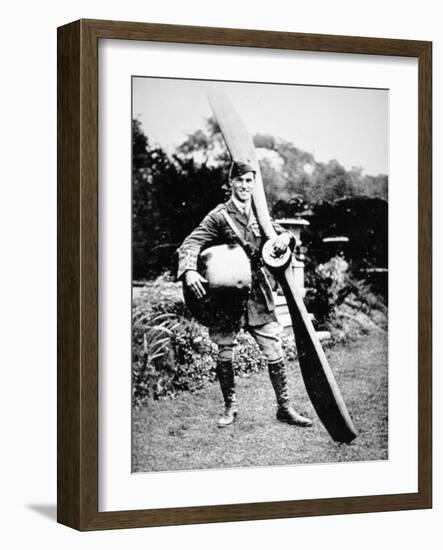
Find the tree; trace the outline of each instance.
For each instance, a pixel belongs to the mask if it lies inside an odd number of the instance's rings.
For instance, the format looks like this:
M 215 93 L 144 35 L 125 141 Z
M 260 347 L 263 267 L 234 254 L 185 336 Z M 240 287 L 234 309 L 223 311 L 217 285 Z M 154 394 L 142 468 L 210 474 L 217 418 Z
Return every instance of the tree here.
M 169 156 L 160 147 L 152 147 L 142 129 L 139 121 L 133 120 L 133 134 L 133 279 L 144 279 L 152 277 L 166 270 L 175 271 L 175 250 L 184 239 L 211 209 L 224 200 L 226 191 L 223 186 L 225 175 L 222 167 L 196 163 L 192 157 Z
M 304 234 L 303 241 L 308 246 L 309 256 L 315 265 L 329 260 L 332 251 L 321 240 L 326 237 L 343 236 L 348 237 L 349 241 L 346 245 L 345 255 L 352 263 L 356 270 L 369 267 L 388 267 L 388 203 L 382 198 L 354 197 L 341 199 L 334 202 L 323 202 L 313 206 L 312 210 L 313 214 L 310 219 L 310 225 Z
M 215 120 L 209 117 L 204 128 L 196 130 L 178 147 L 175 154 L 169 155 L 159 147 L 152 146 L 137 120 L 133 122 L 133 278 L 151 278 L 167 269 L 174 271 L 175 249 L 212 208 L 227 198 L 228 192 L 227 180 L 230 156 Z M 351 237 L 352 254 L 358 264 L 385 266 L 387 262 L 386 228 L 387 218 L 387 199 L 388 179 L 385 175 L 367 176 L 358 166 L 347 172 L 336 159 L 325 163 L 316 162 L 312 154 L 301 150 L 290 143 L 270 135 L 258 134 L 254 138 L 269 203 L 275 217 L 295 217 L 311 206 L 313 212 L 311 230 L 307 235 L 313 256 L 321 254 L 321 238 L 334 233 Z
M 192 160 L 197 164 L 201 165 L 218 166 L 229 163 L 230 157 L 226 147 L 219 127 L 216 121 L 213 117 L 209 117 L 206 121 L 205 128 L 196 130 L 194 133 L 188 135 L 187 138 L 177 149 L 176 156 L 185 160 Z

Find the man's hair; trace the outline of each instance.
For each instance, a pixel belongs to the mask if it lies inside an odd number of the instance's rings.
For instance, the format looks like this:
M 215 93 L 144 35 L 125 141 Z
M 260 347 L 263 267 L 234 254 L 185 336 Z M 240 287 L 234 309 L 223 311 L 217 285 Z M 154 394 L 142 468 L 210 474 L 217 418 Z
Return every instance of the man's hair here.
M 243 161 L 238 160 L 234 160 L 231 165 L 229 175 L 230 180 L 237 178 L 249 172 L 256 174 L 256 170 L 252 164 L 249 160 Z

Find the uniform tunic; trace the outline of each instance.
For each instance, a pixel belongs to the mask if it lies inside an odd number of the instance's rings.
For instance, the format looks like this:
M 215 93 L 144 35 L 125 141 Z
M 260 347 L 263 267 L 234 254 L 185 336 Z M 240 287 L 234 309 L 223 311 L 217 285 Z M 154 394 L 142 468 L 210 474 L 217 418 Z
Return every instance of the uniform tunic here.
M 200 252 L 209 247 L 222 244 L 238 243 L 238 239 L 222 213 L 224 208 L 236 225 L 242 238 L 250 248 L 248 252 L 251 262 L 251 270 L 252 278 L 251 291 L 245 315 L 245 325 L 253 327 L 276 321 L 275 308 L 270 285 L 264 270 L 260 252 L 263 236 L 251 208 L 249 215 L 240 212 L 232 199 L 227 202 L 219 205 L 210 212 L 199 225 L 184 241 L 178 250 L 178 278 L 180 279 L 187 270 L 197 270 L 197 262 Z M 278 234 L 285 231 L 275 223 L 274 228 Z

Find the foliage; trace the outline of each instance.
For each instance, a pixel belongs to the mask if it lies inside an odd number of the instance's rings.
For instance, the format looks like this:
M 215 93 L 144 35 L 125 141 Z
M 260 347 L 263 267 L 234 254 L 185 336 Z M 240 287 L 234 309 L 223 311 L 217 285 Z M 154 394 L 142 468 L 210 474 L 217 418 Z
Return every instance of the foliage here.
M 169 380 L 171 394 L 174 394 L 179 391 L 187 391 L 194 392 L 204 387 L 205 383 L 215 379 L 215 350 L 214 346 L 205 332 L 199 324 L 194 320 L 186 320 L 182 317 L 180 325 L 177 329 L 171 342 L 171 369 L 172 375 Z
M 132 349 L 136 350 L 133 372 L 133 384 L 134 400 L 142 399 L 144 395 L 149 393 L 151 387 L 155 393 L 168 393 L 168 387 L 165 388 L 165 377 L 160 374 L 168 365 L 167 359 L 170 353 L 171 338 L 179 324 L 177 315 L 173 314 L 161 314 L 153 316 L 141 315 L 134 316 L 133 331 L 135 336 Z
M 301 216 L 307 211 L 308 207 L 307 203 L 301 195 L 296 195 L 287 201 L 282 200 L 278 200 L 274 205 L 273 210 L 273 214 L 274 218 L 290 218 L 297 217 Z
M 184 306 L 180 286 L 166 274 L 175 271 L 175 249 L 213 207 L 226 199 L 229 156 L 214 119 L 209 119 L 206 127 L 191 134 L 172 156 L 150 142 L 137 120 L 133 120 L 133 278 L 148 281 L 140 297 L 134 300 L 133 315 L 133 397 L 135 405 L 140 406 L 149 398 L 175 397 L 181 391 L 196 392 L 215 379 L 215 360 L 216 348 L 209 339 L 206 329 L 190 318 Z M 361 280 L 362 271 L 369 267 L 387 267 L 388 256 L 387 243 L 387 176 L 366 176 L 357 167 L 348 172 L 335 160 L 319 164 L 311 154 L 298 149 L 292 144 L 270 136 L 260 135 L 255 137 L 268 198 L 276 217 L 309 216 L 310 226 L 304 233 L 303 240 L 308 247 L 306 266 L 307 307 L 315 315 L 317 327 L 332 331 L 334 341 L 352 338 L 373 330 L 386 330 L 387 307 L 369 285 Z M 265 363 L 250 335 L 240 333 L 236 359 L 237 374 L 246 377 L 263 370 Z M 325 267 L 330 257 L 339 252 L 323 244 L 323 237 L 345 236 L 350 239 L 345 251 L 349 266 L 339 283 L 331 266 Z M 295 348 L 292 336 L 284 335 L 283 345 L 289 359 L 295 359 Z M 377 292 L 387 292 L 386 280 L 378 283 Z
M 333 245 L 327 245 L 322 242 L 325 237 L 344 236 L 350 240 L 343 248 L 346 258 L 352 262 L 352 268 L 354 272 L 370 267 L 388 267 L 388 202 L 379 198 L 355 197 L 338 200 L 333 202 L 323 202 L 313 206 L 310 218 L 310 226 L 304 231 L 303 240 L 309 251 L 308 256 L 314 266 L 325 262 L 338 251 Z
M 151 143 L 144 133 L 138 120 L 133 121 L 133 278 L 145 281 L 166 271 L 175 271 L 175 250 L 210 210 L 228 197 L 227 179 L 229 164 L 229 154 L 214 119 L 209 118 L 204 129 L 198 129 L 185 140 L 172 155 Z M 363 250 L 367 257 L 358 259 L 368 261 L 368 265 L 385 266 L 387 261 L 386 241 L 387 209 L 387 175 L 365 176 L 358 167 L 347 172 L 336 159 L 325 163 L 318 163 L 312 154 L 299 149 L 289 142 L 267 135 L 255 135 L 254 141 L 259 154 L 261 168 L 269 204 L 275 217 L 290 217 L 298 215 L 311 208 L 313 212 L 310 238 L 314 254 L 321 250 L 320 239 L 334 230 L 351 237 L 352 258 Z M 363 236 L 369 244 L 369 249 L 363 241 Z
M 142 130 L 139 121 L 133 120 L 133 278 L 142 280 L 158 275 L 166 270 L 174 271 L 175 259 L 175 251 L 186 235 L 190 233 L 209 211 L 225 199 L 225 191 L 223 185 L 225 178 L 222 166 L 197 165 L 192 158 L 169 156 L 160 148 L 151 145 Z
M 210 165 L 215 166 L 224 165 L 228 165 L 230 161 L 230 156 L 223 139 L 219 126 L 213 117 L 209 117 L 206 121 L 206 125 L 205 129 L 198 129 L 193 133 L 188 135 L 186 140 L 177 148 L 177 156 L 182 158 L 191 159 L 195 162 L 202 165 Z
M 308 204 L 312 205 L 325 201 L 332 201 L 343 198 L 363 196 L 387 199 L 387 176 L 383 175 L 373 176 L 363 175 L 362 169 L 355 167 L 348 172 L 337 160 L 333 159 L 326 163 L 317 162 L 312 154 L 302 151 L 289 142 L 269 135 L 257 134 L 254 138 L 254 145 L 262 151 L 260 164 L 269 203 L 273 209 L 278 208 L 278 202 L 289 202 L 295 197 L 299 197 Z M 266 152 L 273 152 L 272 156 L 267 156 Z M 276 154 L 280 162 L 275 162 Z
M 135 403 L 142 402 L 146 395 L 167 394 L 168 390 L 164 382 L 166 378 L 164 374 L 168 372 L 168 366 L 171 361 L 171 342 L 184 311 L 184 305 L 180 291 L 174 283 L 168 277 L 157 279 L 144 287 L 141 297 L 133 300 L 132 320 L 132 358 L 133 398 Z
M 336 256 L 326 263 L 320 265 L 308 272 L 306 302 L 307 308 L 314 316 L 317 330 L 328 330 L 332 335 L 334 342 L 353 339 L 366 335 L 375 330 L 387 330 L 387 307 L 382 298 L 373 292 L 367 283 L 352 276 L 348 263 L 340 256 Z
M 181 391 L 195 392 L 202 389 L 207 383 L 216 380 L 215 371 L 217 348 L 209 338 L 207 329 L 191 318 L 185 308 L 181 295 L 181 285 L 173 282 L 167 277 L 159 277 L 153 282 L 145 285 L 140 296 L 134 300 L 133 312 L 133 401 L 135 406 L 142 406 L 148 398 L 159 399 L 167 397 L 174 397 Z M 235 362 L 236 375 L 248 376 L 265 368 L 265 362 L 256 344 L 248 334 L 240 333 L 238 340 Z
M 150 399 L 174 398 L 181 392 L 197 392 L 216 380 L 215 372 L 217 348 L 209 338 L 207 329 L 190 317 L 182 301 L 181 284 L 174 283 L 169 277 L 163 276 L 144 286 L 142 292 L 134 299 L 133 312 L 133 402 L 136 407 L 142 406 Z M 310 288 L 306 300 L 308 310 L 316 315 L 316 328 L 331 331 L 334 342 L 353 339 L 377 330 L 387 330 L 387 310 L 381 299 L 372 293 L 368 285 L 354 279 L 346 270 L 340 269 L 340 262 L 333 262 L 318 267 L 309 281 Z M 251 336 L 242 331 L 238 336 L 234 362 L 236 376 L 247 377 L 266 370 L 266 361 Z M 296 360 L 296 350 L 292 333 L 288 331 L 281 336 L 287 361 Z
M 266 367 L 266 362 L 258 347 L 251 336 L 245 332 L 241 332 L 239 335 L 237 340 L 238 344 L 235 353 L 235 373 L 242 376 L 249 376 L 265 369 Z

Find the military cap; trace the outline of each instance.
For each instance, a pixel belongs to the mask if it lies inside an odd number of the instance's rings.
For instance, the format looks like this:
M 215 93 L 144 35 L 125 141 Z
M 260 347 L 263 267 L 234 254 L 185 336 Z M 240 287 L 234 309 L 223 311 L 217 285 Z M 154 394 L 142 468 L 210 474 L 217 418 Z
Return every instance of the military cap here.
M 246 161 L 240 160 L 234 160 L 231 165 L 229 175 L 229 179 L 234 179 L 243 175 L 249 172 L 253 172 L 255 175 L 256 171 L 251 162 L 247 159 Z

